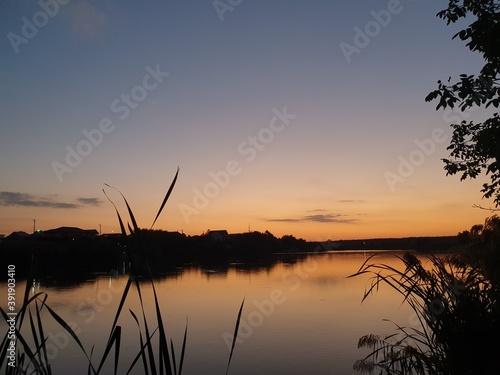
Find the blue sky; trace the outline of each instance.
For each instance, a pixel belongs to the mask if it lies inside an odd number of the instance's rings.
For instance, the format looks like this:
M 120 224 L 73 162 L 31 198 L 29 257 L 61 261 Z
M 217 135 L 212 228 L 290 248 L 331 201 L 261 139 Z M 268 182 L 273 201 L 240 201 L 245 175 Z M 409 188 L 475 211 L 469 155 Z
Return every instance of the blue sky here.
M 435 111 L 435 103 L 425 103 L 424 97 L 437 86 L 435 81 L 463 73 L 475 74 L 481 66 L 481 59 L 467 50 L 461 42 L 450 40 L 457 29 L 434 16 L 448 3 L 444 1 L 229 1 L 111 1 L 44 0 L 0 3 L 0 74 L 2 95 L 0 125 L 0 234 L 18 230 L 31 231 L 33 218 L 41 230 L 66 225 L 103 229 L 104 233 L 118 230 L 113 210 L 101 190 L 106 182 L 117 187 L 127 196 L 142 225 L 148 228 L 178 165 L 180 169 L 178 184 L 156 228 L 198 234 L 208 229 L 227 229 L 231 232 L 268 229 L 277 236 L 292 234 L 312 240 L 373 237 L 454 234 L 484 220 L 487 213 L 471 206 L 481 202 L 480 181 L 460 182 L 457 177 L 446 177 L 440 159 L 447 156 L 451 119 L 472 119 L 484 115 L 481 111 L 465 114 Z M 340 45 L 357 47 L 356 53 L 346 56 Z M 426 154 L 417 146 L 425 140 L 430 140 Z M 372 35 L 355 39 L 359 30 Z M 273 121 L 276 113 L 289 114 Z M 403 159 L 411 166 L 400 167 Z M 84 134 L 94 134 L 93 142 Z

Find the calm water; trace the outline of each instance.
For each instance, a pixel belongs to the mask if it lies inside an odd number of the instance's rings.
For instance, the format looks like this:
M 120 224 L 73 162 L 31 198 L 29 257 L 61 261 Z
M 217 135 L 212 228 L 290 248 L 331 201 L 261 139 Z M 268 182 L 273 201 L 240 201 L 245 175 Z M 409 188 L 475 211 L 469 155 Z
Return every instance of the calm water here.
M 361 304 L 363 293 L 369 281 L 367 277 L 346 278 L 360 267 L 366 256 L 363 252 L 343 252 L 310 256 L 297 262 L 282 261 L 265 270 L 242 271 L 232 267 L 228 272 L 187 268 L 155 282 L 168 335 L 180 353 L 185 324 L 188 319 L 188 335 L 184 374 L 224 374 L 229 352 L 228 343 L 231 339 L 241 301 L 245 298 L 239 342 L 236 346 L 229 374 L 317 374 L 354 374 L 352 364 L 367 353 L 357 347 L 357 340 L 368 333 L 382 334 L 394 332 L 394 325 L 382 319 L 387 319 L 404 326 L 416 326 L 411 312 L 406 305 L 401 305 L 401 297 L 388 288 L 383 288 Z M 79 285 L 66 288 L 44 287 L 43 280 L 31 290 L 48 292 L 47 303 L 74 328 L 87 351 L 94 345 L 95 363 L 102 352 L 127 278 L 123 276 L 100 275 L 95 279 Z M 86 359 L 57 324 L 53 324 L 49 316 L 44 314 L 49 352 L 54 374 L 86 374 Z M 119 323 L 123 329 L 121 373 L 127 369 L 137 351 L 139 341 L 137 326 L 128 309 L 140 315 L 137 293 L 132 292 Z M 144 282 L 142 291 L 148 316 L 154 323 L 154 307 L 150 284 Z M 379 261 L 401 266 L 391 251 L 377 255 Z M 19 280 L 17 287 L 19 300 L 26 285 Z M 8 328 L 3 320 L 0 324 L 1 336 Z M 4 283 L 0 287 L 0 295 L 6 296 Z M 0 304 L 5 309 L 5 297 Z

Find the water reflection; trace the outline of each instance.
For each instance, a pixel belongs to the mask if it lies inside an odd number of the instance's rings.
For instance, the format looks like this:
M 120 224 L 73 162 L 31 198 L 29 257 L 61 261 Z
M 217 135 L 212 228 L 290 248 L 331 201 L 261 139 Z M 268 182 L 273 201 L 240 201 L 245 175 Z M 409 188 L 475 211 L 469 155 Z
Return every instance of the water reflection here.
M 409 325 L 412 321 L 411 311 L 401 304 L 401 297 L 389 289 L 382 290 L 361 304 L 367 278 L 345 278 L 358 270 L 365 259 L 364 252 L 309 254 L 278 254 L 275 259 L 258 264 L 231 263 L 207 266 L 198 264 L 178 265 L 155 275 L 155 287 L 160 300 L 160 307 L 167 326 L 167 334 L 178 347 L 181 343 L 186 319 L 190 319 L 184 374 L 224 373 L 228 357 L 228 343 L 232 338 L 236 316 L 241 302 L 245 297 L 245 305 L 242 315 L 239 338 L 231 367 L 231 374 L 271 373 L 276 374 L 353 374 L 352 364 L 365 353 L 357 349 L 357 338 L 369 333 L 381 334 L 392 333 L 394 327 L 382 319 L 390 319 L 402 325 Z M 86 349 L 95 346 L 95 353 L 102 353 L 108 333 L 118 308 L 128 277 L 120 272 L 124 268 L 114 267 L 108 271 L 90 272 L 82 278 L 80 273 L 68 283 L 59 284 L 56 278 L 37 279 L 31 287 L 31 294 L 43 291 L 48 293 L 47 303 L 78 332 L 78 336 Z M 47 318 L 46 331 L 54 350 L 53 374 L 75 373 L 75 368 L 81 368 L 85 374 L 86 360 L 75 345 L 58 346 L 62 339 L 61 327 Z M 137 325 L 128 310 L 140 313 L 138 294 L 132 289 L 119 322 L 123 332 L 121 373 L 127 368 L 137 351 Z M 152 285 L 143 279 L 141 290 L 147 318 L 155 321 Z M 400 266 L 392 253 L 380 253 L 378 261 Z M 0 323 L 0 330 L 5 330 L 5 323 Z
M 78 264 L 65 264 L 65 258 L 55 258 L 50 262 L 41 263 L 35 260 L 32 267 L 26 267 L 19 272 L 17 276 L 19 280 L 25 280 L 28 274 L 33 273 L 37 283 L 50 288 L 73 288 L 86 283 L 96 281 L 99 277 L 108 275 L 113 277 L 126 276 L 131 272 L 130 262 L 124 254 L 120 254 L 115 258 L 106 262 L 91 261 L 87 260 Z M 253 273 L 263 271 L 269 272 L 275 265 L 281 263 L 293 265 L 307 258 L 311 254 L 303 253 L 301 254 L 277 254 L 256 260 L 251 260 L 247 262 L 230 262 L 226 260 L 181 263 L 166 263 L 152 264 L 150 268 L 153 278 L 158 281 L 168 278 L 177 277 L 187 270 L 192 269 L 198 269 L 209 277 L 226 277 L 230 271 L 235 270 L 240 273 Z

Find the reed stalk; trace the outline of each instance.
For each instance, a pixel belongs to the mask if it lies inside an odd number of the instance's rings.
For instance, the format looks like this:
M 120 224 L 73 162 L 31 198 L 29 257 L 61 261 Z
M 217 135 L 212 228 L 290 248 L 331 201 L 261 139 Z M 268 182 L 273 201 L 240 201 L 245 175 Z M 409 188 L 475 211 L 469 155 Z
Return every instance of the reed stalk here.
M 0 344 L 0 370 L 5 369 L 5 375 L 35 374 L 40 375 L 51 375 L 52 371 L 47 352 L 47 338 L 42 319 L 42 310 L 46 309 L 51 318 L 55 320 L 73 340 L 86 358 L 88 363 L 87 375 L 98 375 L 103 373 L 105 364 L 112 358 L 113 374 L 118 374 L 123 361 L 121 354 L 122 342 L 122 326 L 118 323 L 123 314 L 129 294 L 133 288 L 139 297 L 140 314 L 129 309 L 130 314 L 135 322 L 138 330 L 139 350 L 122 373 L 128 374 L 138 367 L 144 375 L 182 375 L 187 344 L 188 323 L 186 323 L 180 354 L 176 355 L 174 343 L 167 338 L 166 327 L 160 307 L 159 299 L 144 247 L 148 231 L 141 231 L 128 201 L 119 190 L 106 184 L 107 188 L 116 190 L 124 201 L 128 215 L 127 227 L 114 201 L 110 199 L 105 189 L 103 191 L 115 210 L 122 235 L 126 244 L 126 251 L 130 261 L 131 271 L 110 328 L 105 348 L 100 358 L 94 360 L 94 345 L 88 352 L 73 329 L 47 304 L 48 294 L 41 292 L 30 296 L 30 290 L 35 272 L 36 262 L 32 261 L 32 267 L 26 281 L 26 287 L 22 304 L 18 312 L 15 329 L 16 341 L 16 367 L 7 366 L 7 350 L 10 342 L 7 331 Z M 151 285 L 155 309 L 155 317 L 153 321 L 148 320 L 144 306 L 143 293 L 140 280 L 144 277 L 144 270 L 146 279 Z M 179 168 L 176 173 L 159 208 L 150 228 L 152 229 L 163 210 L 172 192 L 178 177 Z M 236 321 L 235 334 L 226 369 L 227 375 L 233 354 L 244 302 L 242 302 Z M 0 314 L 7 323 L 8 315 L 0 307 Z M 25 328 L 26 315 L 28 319 L 28 327 Z
M 353 367 L 362 373 L 397 374 L 441 374 L 445 375 L 489 373 L 496 365 L 497 348 L 489 342 L 496 342 L 500 329 L 500 312 L 498 298 L 498 290 L 484 274 L 481 269 L 467 263 L 455 256 L 429 256 L 430 267 L 424 267 L 419 259 L 411 253 L 406 253 L 402 256 L 397 256 L 404 266 L 402 270 L 384 263 L 375 263 L 373 256 L 367 259 L 352 277 L 367 274 L 372 276 L 363 297 L 363 301 L 385 284 L 400 293 L 403 302 L 410 306 L 420 323 L 418 327 L 406 327 L 395 324 L 396 332 L 382 337 L 372 334 L 361 337 L 357 346 L 368 348 L 372 351 L 364 358 L 356 362 Z

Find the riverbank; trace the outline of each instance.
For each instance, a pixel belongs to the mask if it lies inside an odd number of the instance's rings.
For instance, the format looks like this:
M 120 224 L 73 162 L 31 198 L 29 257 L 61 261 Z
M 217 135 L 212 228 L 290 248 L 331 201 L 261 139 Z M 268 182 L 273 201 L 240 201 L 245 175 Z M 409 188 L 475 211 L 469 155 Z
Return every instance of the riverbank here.
M 154 276 L 187 264 L 196 264 L 202 267 L 227 269 L 231 263 L 246 264 L 252 267 L 270 267 L 277 259 L 276 254 L 309 253 L 342 250 L 411 250 L 419 252 L 447 252 L 459 243 L 456 236 L 440 237 L 420 237 L 332 241 L 324 242 L 309 242 L 289 235 L 278 238 L 267 232 L 253 232 L 230 235 L 226 233 L 220 233 L 216 236 L 212 233 L 196 236 L 189 236 L 176 232 L 154 231 L 144 231 L 145 244 L 142 248 Z M 0 265 L 15 264 L 19 277 L 27 276 L 31 266 L 35 264 L 36 276 L 45 278 L 49 276 L 60 282 L 86 279 L 90 274 L 116 272 L 122 274 L 128 272 L 129 256 L 127 251 L 131 238 L 125 239 L 117 234 L 112 236 L 97 236 L 89 238 L 53 238 L 33 237 L 13 239 L 5 239 L 0 242 Z

